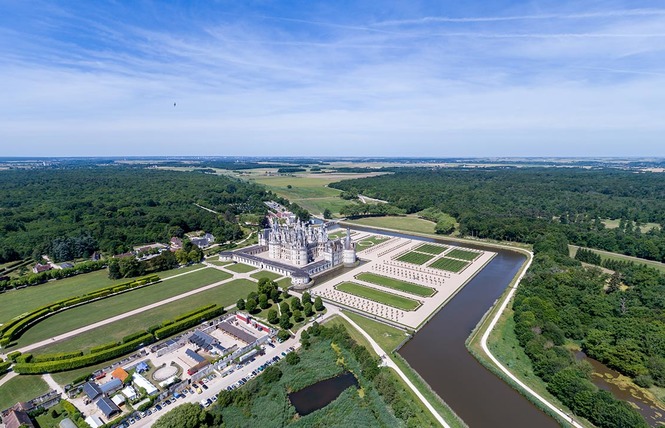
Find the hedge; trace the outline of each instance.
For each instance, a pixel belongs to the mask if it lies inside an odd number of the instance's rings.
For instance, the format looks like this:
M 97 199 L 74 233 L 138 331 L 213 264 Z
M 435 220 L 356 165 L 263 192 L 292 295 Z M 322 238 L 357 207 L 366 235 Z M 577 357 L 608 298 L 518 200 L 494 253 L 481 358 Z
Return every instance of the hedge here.
M 113 341 L 115 342 L 111 342 L 97 346 L 91 348 L 90 351 L 91 354 L 97 353 L 117 346 L 121 344 L 121 342 Z
M 135 339 L 143 336 L 150 333 L 144 330 L 141 331 L 137 332 L 126 336 L 122 338 L 122 343 L 126 343 L 131 341 Z
M 4 373 L 11 367 L 12 363 L 11 361 L 8 361 L 4 362 L 0 362 L 0 374 L 2 374 Z
M 3 339 L 7 339 L 10 341 L 17 337 L 26 329 L 36 320 L 50 312 L 48 309 L 44 309 L 37 312 L 34 312 L 19 320 L 15 323 L 8 329 L 3 333 Z
M 32 356 L 31 361 L 35 363 L 50 361 L 66 360 L 69 359 L 81 356 L 83 355 L 83 351 L 74 351 L 74 352 L 47 354 L 45 354 Z
M 217 307 L 198 314 L 189 318 L 180 321 L 159 329 L 154 332 L 157 339 L 161 339 L 187 329 L 196 325 L 203 321 L 216 317 L 224 313 L 224 307 Z
M 27 363 L 32 361 L 33 357 L 33 355 L 29 353 L 25 353 L 17 357 L 16 360 L 17 363 Z
M 130 342 L 125 343 L 98 353 L 85 355 L 66 360 L 50 361 L 39 363 L 17 363 L 14 367 L 14 371 L 20 374 L 36 374 L 71 370 L 100 363 L 131 352 L 135 350 L 138 346 L 142 344 L 146 345 L 154 342 L 154 338 L 151 334 L 146 334 Z
M 15 362 L 18 356 L 20 356 L 22 353 L 19 351 L 14 351 L 7 354 L 7 358 L 12 361 Z
M 174 319 L 174 322 L 177 322 L 193 316 L 213 308 L 217 306 L 216 304 L 210 304 L 212 305 L 205 306 L 197 309 L 188 313 L 183 314 L 179 316 Z

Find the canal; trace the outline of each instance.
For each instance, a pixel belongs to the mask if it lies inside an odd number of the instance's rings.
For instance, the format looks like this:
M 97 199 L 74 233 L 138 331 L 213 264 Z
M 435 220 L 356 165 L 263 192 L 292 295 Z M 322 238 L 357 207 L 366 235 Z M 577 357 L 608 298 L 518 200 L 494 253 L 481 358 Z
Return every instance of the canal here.
M 558 423 L 535 406 L 511 387 L 480 364 L 466 349 L 465 342 L 473 329 L 510 283 L 525 261 L 525 256 L 516 252 L 439 239 L 419 238 L 425 240 L 498 252 L 497 256 L 480 272 L 402 348 L 399 352 L 430 386 L 458 415 L 470 428 L 483 427 L 541 428 L 558 427 Z M 393 233 L 369 228 L 354 227 L 354 229 L 396 236 L 411 237 L 407 234 Z

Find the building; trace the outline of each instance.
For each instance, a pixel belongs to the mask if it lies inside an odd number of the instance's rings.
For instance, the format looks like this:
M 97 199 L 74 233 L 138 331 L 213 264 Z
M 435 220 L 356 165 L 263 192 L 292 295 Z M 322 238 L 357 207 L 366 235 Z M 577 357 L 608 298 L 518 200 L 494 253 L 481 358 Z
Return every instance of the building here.
M 85 383 L 82 388 L 84 393 L 88 398 L 91 401 L 96 399 L 102 395 L 102 392 L 98 385 L 94 382 L 90 381 Z
M 147 362 L 143 361 L 139 363 L 138 363 L 135 369 L 136 373 L 143 373 L 149 371 L 150 368 Z
M 135 373 L 133 375 L 133 381 L 136 386 L 144 389 L 148 395 L 152 395 L 157 393 L 158 389 L 150 382 L 144 377 L 141 374 Z
M 68 418 L 62 419 L 59 424 L 59 428 L 77 428 L 77 426 L 71 419 Z
M 183 246 L 182 239 L 178 237 L 172 237 L 170 240 L 170 247 L 171 251 L 176 251 L 183 248 Z
M 131 386 L 126 386 L 121 392 L 128 400 L 132 401 L 137 399 L 138 395 L 135 389 Z
M 27 413 L 23 411 L 11 409 L 2 420 L 4 424 L 5 428 L 17 428 L 22 427 L 29 428 L 33 428 L 35 427 L 32 421 Z
M 121 367 L 117 367 L 111 374 L 112 377 L 119 380 L 124 383 L 125 381 L 129 376 L 129 374 Z
M 53 267 L 49 264 L 45 264 L 45 265 L 38 263 L 32 269 L 33 273 L 41 273 L 53 269 Z
M 112 400 L 107 397 L 103 396 L 95 403 L 99 410 L 103 413 L 107 420 L 110 420 L 115 414 L 120 413 L 120 410 L 116 404 Z
M 193 244 L 200 248 L 206 248 L 213 244 L 215 240 L 215 238 L 212 234 L 208 233 L 206 233 L 201 237 L 193 237 L 190 239 L 192 243 Z
M 206 351 L 209 351 L 216 342 L 217 342 L 215 338 L 206 333 L 202 331 L 197 330 L 192 333 L 189 338 L 189 342 L 197 346 L 197 347 Z
M 85 420 L 85 421 L 90 427 L 94 428 L 98 428 L 104 425 L 104 422 L 98 416 L 94 415 L 92 416 L 88 416 Z
M 102 394 L 110 395 L 121 389 L 123 385 L 123 383 L 120 379 L 114 378 L 111 380 L 103 384 L 99 385 L 99 389 L 101 390 Z
M 111 400 L 115 405 L 119 407 L 125 404 L 126 399 L 124 395 L 120 394 L 117 394 L 111 398 Z

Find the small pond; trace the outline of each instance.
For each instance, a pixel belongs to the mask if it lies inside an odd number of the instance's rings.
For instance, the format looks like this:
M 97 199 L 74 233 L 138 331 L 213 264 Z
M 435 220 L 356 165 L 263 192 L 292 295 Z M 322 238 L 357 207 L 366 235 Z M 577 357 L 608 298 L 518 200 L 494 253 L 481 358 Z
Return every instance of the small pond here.
M 318 382 L 299 391 L 289 394 L 289 399 L 296 409 L 297 413 L 304 416 L 324 407 L 336 399 L 343 391 L 352 386 L 358 386 L 357 378 L 350 372 L 346 372 L 335 377 Z

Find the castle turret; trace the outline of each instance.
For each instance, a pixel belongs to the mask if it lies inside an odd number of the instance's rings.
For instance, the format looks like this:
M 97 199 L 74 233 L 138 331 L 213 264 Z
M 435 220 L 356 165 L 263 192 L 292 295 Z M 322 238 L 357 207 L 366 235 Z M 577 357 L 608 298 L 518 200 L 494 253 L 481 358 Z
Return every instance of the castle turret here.
M 351 229 L 347 228 L 347 234 L 344 245 L 343 256 L 343 264 L 346 266 L 353 266 L 356 262 L 356 254 L 355 243 L 351 242 L 350 230 Z

